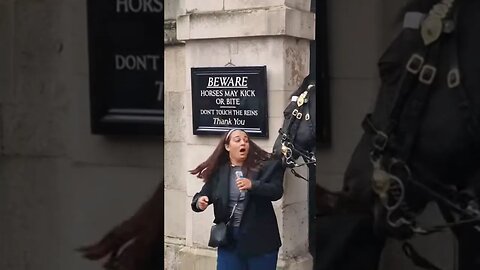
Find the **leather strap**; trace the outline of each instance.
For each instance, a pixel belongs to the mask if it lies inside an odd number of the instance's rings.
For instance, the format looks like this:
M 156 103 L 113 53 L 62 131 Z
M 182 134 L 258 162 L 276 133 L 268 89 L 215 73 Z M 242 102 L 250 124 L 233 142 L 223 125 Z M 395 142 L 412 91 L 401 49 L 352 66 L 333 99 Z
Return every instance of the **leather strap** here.
M 425 269 L 430 270 L 442 270 L 436 266 L 418 253 L 414 247 L 408 242 L 404 242 L 402 246 L 402 249 L 406 255 L 406 256 L 410 258 L 414 264 Z
M 438 60 L 442 44 L 441 39 L 434 43 L 433 43 L 427 55 L 428 58 L 419 75 L 419 80 L 410 98 L 403 108 L 401 117 L 399 114 L 400 121 L 398 123 L 398 138 L 402 138 L 399 149 L 398 157 L 405 162 L 408 161 L 413 150 L 422 121 L 422 115 L 428 103 L 432 91 L 431 87 L 433 82 L 437 77 L 436 73 Z M 432 75 L 425 75 L 425 72 L 430 72 Z

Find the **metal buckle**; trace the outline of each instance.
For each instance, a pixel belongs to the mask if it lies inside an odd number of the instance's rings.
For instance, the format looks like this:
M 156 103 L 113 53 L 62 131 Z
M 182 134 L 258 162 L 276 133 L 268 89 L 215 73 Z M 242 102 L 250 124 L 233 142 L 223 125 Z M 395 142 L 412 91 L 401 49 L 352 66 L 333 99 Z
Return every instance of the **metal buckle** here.
M 400 175 L 399 172 L 402 172 L 402 169 L 404 174 L 403 176 L 408 179 L 410 179 L 412 176 L 411 171 L 409 167 L 406 162 L 397 158 L 393 158 L 392 157 L 391 162 L 388 167 L 388 171 L 391 172 L 393 172 L 396 168 L 396 175 Z
M 281 150 L 283 155 L 288 159 L 292 156 L 292 152 L 290 148 L 288 147 L 283 143 L 282 144 Z
M 299 109 L 295 109 L 292 111 L 292 115 L 298 119 L 301 119 L 302 117 L 302 113 L 297 110 Z
M 427 85 L 430 85 L 433 81 L 435 77 L 437 69 L 434 66 L 427 64 L 425 65 L 424 65 L 420 73 L 419 77 L 419 81 Z
M 404 225 L 410 226 L 411 224 L 412 226 L 412 222 L 408 220 L 403 217 L 401 217 L 396 220 L 392 220 L 391 218 L 392 212 L 389 212 L 387 215 L 387 221 L 390 226 L 394 228 L 398 228 Z
M 449 88 L 454 88 L 460 85 L 460 73 L 458 68 L 455 68 L 450 70 L 447 76 L 447 84 Z
M 281 150 L 284 157 L 284 162 L 285 160 L 286 165 L 290 166 L 295 163 L 292 160 L 292 152 L 291 148 L 287 146 L 283 143 L 282 144 Z
M 383 151 L 385 148 L 388 142 L 388 135 L 381 131 L 379 131 L 373 138 L 373 146 L 377 149 L 381 151 Z
M 400 205 L 404 202 L 405 192 L 405 187 L 402 181 L 396 176 L 389 173 L 387 173 L 387 174 L 389 178 L 389 186 L 387 191 L 386 192 L 392 194 L 390 195 L 393 195 L 388 198 L 395 201 L 389 203 L 389 200 L 386 200 L 384 206 L 388 211 L 394 211 L 400 207 Z
M 408 61 L 406 67 L 407 71 L 411 72 L 413 74 L 417 74 L 421 69 L 424 62 L 424 58 L 420 55 L 415 53 L 416 54 L 412 54 L 412 55 Z

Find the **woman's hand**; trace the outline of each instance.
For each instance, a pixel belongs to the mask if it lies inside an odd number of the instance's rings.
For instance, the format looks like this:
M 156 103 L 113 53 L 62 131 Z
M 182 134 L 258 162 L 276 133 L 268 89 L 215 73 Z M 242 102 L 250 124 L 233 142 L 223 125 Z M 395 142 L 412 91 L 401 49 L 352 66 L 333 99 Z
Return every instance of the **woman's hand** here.
M 198 199 L 197 204 L 197 208 L 203 211 L 204 210 L 208 207 L 209 199 L 207 196 L 202 196 Z
M 252 183 L 250 179 L 246 178 L 240 178 L 236 180 L 237 187 L 238 187 L 240 191 L 243 191 L 248 190 L 252 188 Z

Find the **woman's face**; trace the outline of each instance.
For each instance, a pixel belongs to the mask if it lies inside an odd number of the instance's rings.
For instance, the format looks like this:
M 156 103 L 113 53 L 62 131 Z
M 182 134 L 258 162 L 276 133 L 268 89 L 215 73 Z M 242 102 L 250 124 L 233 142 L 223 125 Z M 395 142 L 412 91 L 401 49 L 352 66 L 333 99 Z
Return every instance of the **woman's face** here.
M 230 160 L 233 165 L 237 165 L 241 166 L 246 159 L 248 155 L 249 149 L 249 138 L 247 134 L 243 131 L 239 130 L 234 130 L 230 135 L 228 144 L 224 145 L 226 149 L 229 153 Z

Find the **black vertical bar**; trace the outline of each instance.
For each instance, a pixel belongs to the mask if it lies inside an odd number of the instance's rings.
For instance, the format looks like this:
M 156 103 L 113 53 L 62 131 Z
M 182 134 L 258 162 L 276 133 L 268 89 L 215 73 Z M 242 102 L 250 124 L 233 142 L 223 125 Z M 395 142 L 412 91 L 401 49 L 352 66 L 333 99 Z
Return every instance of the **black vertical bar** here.
M 316 269 L 316 240 L 317 231 L 316 230 L 316 222 L 315 218 L 316 212 L 316 166 L 312 165 L 308 165 L 309 184 L 308 189 L 308 203 L 309 225 L 309 233 L 308 237 L 309 241 L 309 251 L 313 259 L 313 269 Z
M 331 140 L 330 121 L 330 99 L 328 65 L 328 47 L 327 4 L 326 0 L 311 0 L 311 12 L 315 12 L 316 19 L 315 22 L 315 39 L 310 44 L 310 75 L 316 82 L 317 95 L 316 96 L 317 107 L 316 116 L 316 139 L 317 145 L 316 149 L 324 148 L 328 146 Z M 318 265 L 317 260 L 317 226 L 316 215 L 317 211 L 316 204 L 317 206 L 316 189 L 317 185 L 316 176 L 316 166 L 309 165 L 308 203 L 309 227 L 309 251 L 313 258 L 313 269 L 317 269 Z
M 309 251 L 313 259 L 313 269 L 316 269 L 316 235 L 315 224 L 316 202 L 315 190 L 316 182 L 315 171 L 315 166 L 309 164 L 308 169 L 309 180 L 308 183 L 308 212 L 309 226 L 308 230 L 309 232 L 308 237 L 309 247 Z M 310 10 L 316 14 L 315 39 L 310 42 L 310 73 L 311 79 L 315 80 L 317 85 L 317 56 L 317 45 L 316 41 L 318 32 L 318 25 L 319 15 L 316 8 L 316 0 L 311 0 L 311 8 Z
M 311 77 L 314 81 L 316 78 L 317 69 L 316 56 L 316 49 L 317 47 L 316 42 L 316 38 L 318 30 L 317 31 L 318 23 L 318 14 L 316 11 L 316 0 L 311 0 L 311 9 L 310 7 L 311 12 L 312 12 L 316 13 L 316 25 L 315 29 L 316 29 L 315 39 L 310 42 L 310 68 L 309 66 L 310 74 Z
M 327 0 L 317 0 L 319 1 L 312 0 L 313 4 L 315 7 L 316 19 L 315 32 L 316 40 L 315 57 L 315 77 L 317 80 L 317 99 L 317 106 L 316 118 L 317 136 L 317 149 L 328 147 L 331 141 L 330 98 L 329 80 L 328 65 L 329 61 L 328 48 L 327 7 Z

